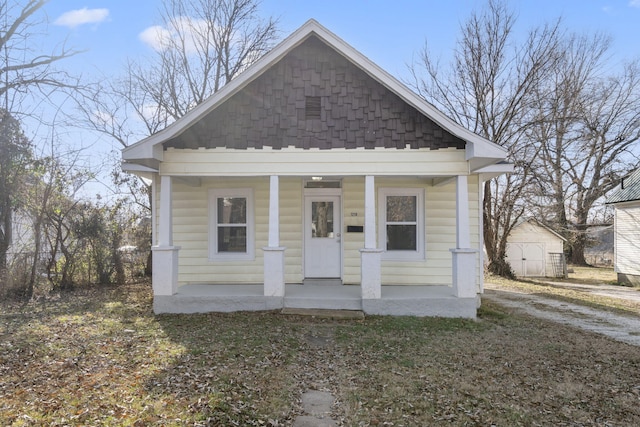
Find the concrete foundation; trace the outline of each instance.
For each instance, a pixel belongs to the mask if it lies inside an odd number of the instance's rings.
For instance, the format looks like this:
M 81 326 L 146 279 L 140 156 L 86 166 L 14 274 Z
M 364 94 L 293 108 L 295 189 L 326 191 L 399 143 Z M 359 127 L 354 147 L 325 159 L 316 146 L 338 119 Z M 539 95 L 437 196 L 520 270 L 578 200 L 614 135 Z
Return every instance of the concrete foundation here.
M 175 295 L 155 295 L 153 307 L 155 313 L 190 313 L 279 310 L 284 308 L 293 309 L 360 310 L 369 315 L 385 315 L 402 316 L 475 318 L 479 297 L 464 298 L 456 297 L 450 286 L 382 286 L 381 299 L 362 299 L 360 286 L 349 285 L 341 286 L 321 286 L 294 284 L 285 285 L 285 297 L 264 296 L 263 284 L 245 285 L 202 285 L 187 285 L 179 287 Z
M 617 273 L 618 282 L 620 285 L 629 286 L 640 287 L 640 275 L 627 274 L 623 273 Z

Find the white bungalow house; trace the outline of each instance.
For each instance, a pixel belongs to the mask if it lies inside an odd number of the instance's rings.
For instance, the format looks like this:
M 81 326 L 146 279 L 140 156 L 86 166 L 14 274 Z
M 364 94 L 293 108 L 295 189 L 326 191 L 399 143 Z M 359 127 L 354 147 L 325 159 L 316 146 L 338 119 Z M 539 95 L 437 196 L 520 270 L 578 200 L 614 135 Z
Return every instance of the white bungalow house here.
M 620 284 L 640 286 L 640 264 L 638 260 L 640 253 L 640 168 L 621 180 L 620 186 L 607 198 L 607 204 L 614 205 L 614 267 Z
M 153 284 L 155 312 L 191 312 L 280 309 L 284 307 L 361 310 L 370 314 L 475 317 L 482 285 L 481 193 L 484 180 L 512 170 L 503 148 L 459 126 L 316 21 L 309 21 L 222 89 L 166 129 L 122 150 L 124 170 L 153 180 Z

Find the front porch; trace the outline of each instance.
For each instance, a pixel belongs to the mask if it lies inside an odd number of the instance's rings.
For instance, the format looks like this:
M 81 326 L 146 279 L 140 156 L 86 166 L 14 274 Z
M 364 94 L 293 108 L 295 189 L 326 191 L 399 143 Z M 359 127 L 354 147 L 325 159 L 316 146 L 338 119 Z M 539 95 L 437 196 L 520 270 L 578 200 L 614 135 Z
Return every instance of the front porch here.
M 295 207 L 302 204 L 302 198 L 291 199 L 291 179 L 287 181 L 288 190 L 280 192 L 280 176 L 268 177 L 269 186 L 262 191 L 264 213 L 261 220 L 265 245 L 254 251 L 263 258 L 259 261 L 225 263 L 214 260 L 204 264 L 198 258 L 182 265 L 183 279 L 179 280 L 179 255 L 182 247 L 173 245 L 173 180 L 172 176 L 160 175 L 160 207 L 157 227 L 158 245 L 153 247 L 154 312 L 159 313 L 177 313 L 276 310 L 284 308 L 359 310 L 368 314 L 460 317 L 475 318 L 477 306 L 477 250 L 471 247 L 468 180 L 466 175 L 453 176 L 448 182 L 454 185 L 438 186 L 430 183 L 425 186 L 432 195 L 430 205 L 443 206 L 436 194 L 447 194 L 446 203 L 449 208 L 428 212 L 427 217 L 440 224 L 450 224 L 445 237 L 439 237 L 440 242 L 431 244 L 432 251 L 409 265 L 399 261 L 383 259 L 383 242 L 377 238 L 379 225 L 376 219 L 376 185 L 374 176 L 366 174 L 356 187 L 353 179 L 347 181 L 349 188 L 343 189 L 346 194 L 361 194 L 362 200 L 348 209 L 360 223 L 360 234 L 340 234 L 348 228 L 338 224 L 332 238 L 337 242 L 348 239 L 348 256 L 343 255 L 343 243 L 337 243 L 339 274 L 325 276 L 341 282 L 344 278 L 340 271 L 345 258 L 349 260 L 349 277 L 354 285 L 339 286 L 316 283 L 318 275 L 309 283 L 304 260 L 316 258 L 319 253 L 302 246 L 302 219 L 312 216 Z M 282 193 L 290 198 L 285 202 L 292 220 L 282 221 L 280 211 Z M 334 224 L 346 216 L 342 209 L 337 209 L 333 216 Z M 389 273 L 383 281 L 383 268 L 396 272 L 393 278 Z M 191 269 L 209 273 L 189 277 Z M 287 227 L 283 234 L 287 239 L 282 246 L 281 226 Z M 287 274 L 287 263 L 290 271 L 300 268 L 296 274 Z M 425 205 L 424 200 L 416 198 L 416 205 Z M 453 216 L 454 222 L 444 216 L 445 211 Z M 247 284 L 227 277 L 238 278 L 254 284 Z M 189 252 L 193 253 L 193 244 L 187 241 Z M 444 255 L 445 249 L 451 260 L 449 265 Z M 433 228 L 431 236 L 442 236 Z M 198 235 L 206 234 L 206 229 L 200 228 Z M 296 259 L 296 264 L 288 263 L 288 259 Z M 244 274 L 251 269 L 258 274 Z M 184 236 L 178 243 L 184 245 Z M 417 235 L 426 234 L 421 229 Z M 443 269 L 449 269 L 449 276 Z
M 227 285 L 191 284 L 180 286 L 175 294 L 163 296 L 156 295 L 154 299 L 154 312 L 159 313 L 188 313 L 277 310 L 288 308 L 350 310 L 357 310 L 369 315 L 400 315 L 475 318 L 479 300 L 477 296 L 462 298 L 455 295 L 452 286 L 397 286 L 385 285 L 381 286 L 381 298 L 363 299 L 361 286 L 355 285 L 346 286 L 286 284 L 283 297 L 264 296 L 264 284 Z

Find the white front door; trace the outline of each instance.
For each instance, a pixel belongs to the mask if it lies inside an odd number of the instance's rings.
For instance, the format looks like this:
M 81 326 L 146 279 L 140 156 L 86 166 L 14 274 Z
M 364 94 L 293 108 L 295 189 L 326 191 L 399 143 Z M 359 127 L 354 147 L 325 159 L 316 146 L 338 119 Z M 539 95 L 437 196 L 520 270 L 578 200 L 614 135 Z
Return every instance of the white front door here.
M 305 278 L 341 278 L 341 231 L 341 197 L 337 195 L 306 195 L 305 200 L 304 243 L 304 264 Z

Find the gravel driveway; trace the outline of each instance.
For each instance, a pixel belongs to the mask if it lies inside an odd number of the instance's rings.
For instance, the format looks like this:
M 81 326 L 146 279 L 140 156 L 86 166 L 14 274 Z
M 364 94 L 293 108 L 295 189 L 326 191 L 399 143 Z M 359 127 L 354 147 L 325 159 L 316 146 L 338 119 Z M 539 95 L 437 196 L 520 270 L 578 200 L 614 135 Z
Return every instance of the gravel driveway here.
M 483 299 L 492 301 L 507 308 L 514 309 L 530 315 L 605 335 L 614 339 L 640 347 L 640 316 L 628 316 L 544 297 L 516 291 L 503 289 L 498 285 L 490 283 L 485 283 L 485 292 L 482 296 Z M 575 287 L 597 294 L 615 298 L 636 299 L 640 302 L 640 292 L 636 289 L 617 286 L 556 283 L 550 283 L 556 286 Z

